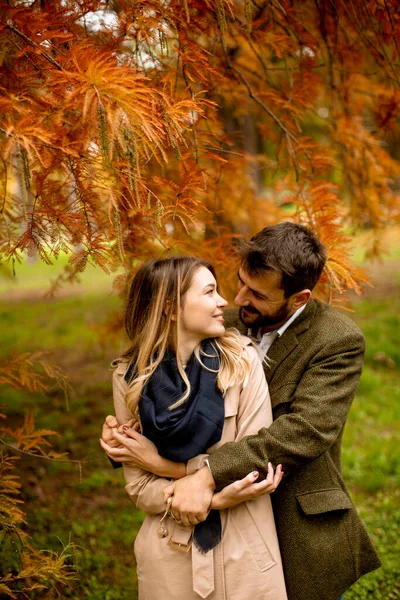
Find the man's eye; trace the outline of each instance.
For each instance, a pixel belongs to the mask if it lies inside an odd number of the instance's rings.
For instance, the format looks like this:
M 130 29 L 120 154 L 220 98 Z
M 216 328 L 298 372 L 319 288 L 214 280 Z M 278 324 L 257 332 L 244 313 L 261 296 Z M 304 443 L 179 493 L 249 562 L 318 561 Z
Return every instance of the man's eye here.
M 263 298 L 264 297 L 260 295 L 254 292 L 253 291 L 253 296 L 257 299 L 258 299 L 262 300 Z

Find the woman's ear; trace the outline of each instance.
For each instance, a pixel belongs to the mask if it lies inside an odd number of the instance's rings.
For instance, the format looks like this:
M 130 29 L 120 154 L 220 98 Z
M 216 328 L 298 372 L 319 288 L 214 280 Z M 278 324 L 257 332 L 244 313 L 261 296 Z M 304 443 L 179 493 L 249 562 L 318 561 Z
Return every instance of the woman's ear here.
M 168 300 L 165 305 L 165 306 L 163 310 L 163 314 L 165 317 L 169 316 L 169 315 L 171 311 L 171 302 Z M 176 321 L 176 315 L 174 314 L 171 315 L 171 320 L 174 321 Z

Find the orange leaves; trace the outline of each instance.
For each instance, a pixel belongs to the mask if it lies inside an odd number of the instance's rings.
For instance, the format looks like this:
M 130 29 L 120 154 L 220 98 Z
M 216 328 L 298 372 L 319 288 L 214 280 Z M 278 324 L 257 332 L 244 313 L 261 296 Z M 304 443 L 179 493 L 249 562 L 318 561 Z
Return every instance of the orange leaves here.
M 25 388 L 32 392 L 38 392 L 43 394 L 48 388 L 48 379 L 54 379 L 63 390 L 67 398 L 69 387 L 68 381 L 62 371 L 58 367 L 53 365 L 43 358 L 44 353 L 42 352 L 20 354 L 0 362 L 0 385 L 8 385 L 13 387 L 18 390 Z
M 19 477 L 15 471 L 15 464 L 19 456 L 12 455 L 8 452 L 28 454 L 48 459 L 56 459 L 63 455 L 48 450 L 50 444 L 47 437 L 59 434 L 53 431 L 44 429 L 35 430 L 35 424 L 33 415 L 25 415 L 23 426 L 16 429 L 11 428 L 4 425 L 0 426 L 0 501 L 1 545 L 4 558 L 0 575 L 0 592 L 2 596 L 16 599 L 38 588 L 44 589 L 50 587 L 54 590 L 57 583 L 69 585 L 75 574 L 75 569 L 71 564 L 73 546 L 69 544 L 59 555 L 53 552 L 44 552 L 35 550 L 29 542 L 29 536 L 20 526 L 25 523 L 25 515 L 20 506 L 23 502 L 21 496 L 22 485 Z
M 162 123 L 157 111 L 158 95 L 147 83 L 146 77 L 130 67 L 123 64 L 118 64 L 116 58 L 108 52 L 102 51 L 86 43 L 74 45 L 64 60 L 64 69 L 53 74 L 51 85 L 54 95 L 64 94 L 65 108 L 79 112 L 79 117 L 89 124 L 96 119 L 96 111 L 100 105 L 105 111 L 118 109 L 120 125 L 125 119 L 145 144 L 153 144 L 157 147 L 161 147 L 164 134 Z
M 319 288 L 324 294 L 330 303 L 336 294 L 341 294 L 347 289 L 351 289 L 361 294 L 361 283 L 365 283 L 368 279 L 364 272 L 359 268 L 352 264 L 350 255 L 351 251 L 351 238 L 343 233 L 342 224 L 345 219 L 345 213 L 337 193 L 337 188 L 330 181 L 317 181 L 302 188 L 292 200 L 297 206 L 297 220 L 314 231 L 326 246 L 328 251 L 328 258 Z M 336 210 L 331 209 L 336 206 Z
M 334 255 L 348 223 L 382 229 L 386 221 L 400 219 L 399 201 L 394 191 L 398 168 L 395 144 L 399 134 L 399 101 L 395 65 L 400 44 L 400 23 L 390 0 L 378 6 L 364 0 L 326 4 L 296 0 L 290 3 L 235 3 L 229 0 L 190 0 L 161 3 L 157 0 L 121 1 L 116 5 L 93 0 L 70 4 L 57 0 L 51 3 L 52 15 L 40 4 L 3 7 L 7 25 L 0 28 L 0 40 L 8 50 L 0 54 L 4 75 L 0 92 L 0 150 L 8 183 L 19 177 L 20 189 L 5 185 L 0 234 L 9 239 L 0 242 L 3 253 L 26 247 L 48 261 L 61 247 L 73 252 L 66 279 L 75 277 L 90 259 L 105 268 L 182 247 L 196 253 L 204 240 L 218 248 L 220 231 L 251 235 L 255 229 L 288 217 L 281 207 L 293 209 L 290 214 L 320 230 L 326 240 L 332 236 L 331 277 L 337 287 L 355 286 L 355 272 L 344 254 Z M 225 246 L 224 259 L 229 264 L 229 254 Z
M 25 414 L 24 419 L 24 423 L 22 427 L 16 429 L 4 428 L 3 430 L 4 436 L 8 436 L 11 437 L 16 448 L 31 454 L 38 454 L 42 456 L 48 456 L 52 458 L 63 456 L 61 454 L 49 453 L 43 449 L 51 445 L 46 438 L 49 436 L 58 436 L 59 434 L 52 430 L 43 429 L 35 430 L 35 422 L 33 414 Z

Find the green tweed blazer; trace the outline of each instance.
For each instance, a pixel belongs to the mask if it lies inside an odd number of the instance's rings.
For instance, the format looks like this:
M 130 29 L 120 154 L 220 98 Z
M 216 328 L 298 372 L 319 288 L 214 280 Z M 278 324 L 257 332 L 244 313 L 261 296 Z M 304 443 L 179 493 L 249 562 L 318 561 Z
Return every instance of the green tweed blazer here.
M 265 474 L 267 463 L 282 464 L 285 476 L 272 498 L 284 569 L 289 600 L 335 600 L 362 575 L 377 568 L 381 564 L 347 491 L 341 476 L 341 445 L 344 426 L 362 371 L 365 343 L 361 332 L 348 317 L 317 301 L 311 299 L 304 310 L 280 338 L 275 341 L 268 352 L 269 365 L 264 367 L 273 407 L 274 423 L 268 428 L 263 428 L 255 435 L 248 436 L 238 443 L 228 443 L 210 455 L 209 462 L 218 490 L 255 469 Z M 238 319 L 237 309 L 225 312 L 225 325 L 237 327 L 242 333 L 247 333 Z

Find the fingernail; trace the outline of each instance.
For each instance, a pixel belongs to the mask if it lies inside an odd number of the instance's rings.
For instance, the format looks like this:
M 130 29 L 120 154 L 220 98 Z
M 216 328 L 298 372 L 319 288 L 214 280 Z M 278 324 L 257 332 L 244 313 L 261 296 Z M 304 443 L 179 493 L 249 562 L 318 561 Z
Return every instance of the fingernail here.
M 121 428 L 125 431 L 129 429 L 128 427 L 124 425 L 124 426 Z
M 255 471 L 253 473 L 252 471 L 252 475 L 255 479 L 256 478 L 259 476 L 259 472 Z

